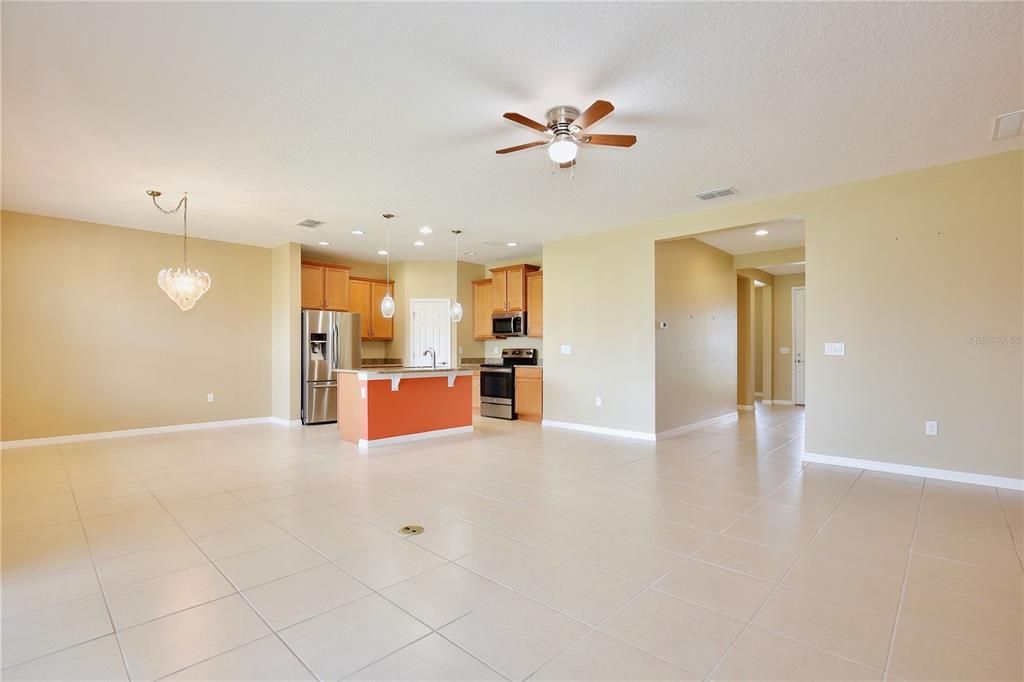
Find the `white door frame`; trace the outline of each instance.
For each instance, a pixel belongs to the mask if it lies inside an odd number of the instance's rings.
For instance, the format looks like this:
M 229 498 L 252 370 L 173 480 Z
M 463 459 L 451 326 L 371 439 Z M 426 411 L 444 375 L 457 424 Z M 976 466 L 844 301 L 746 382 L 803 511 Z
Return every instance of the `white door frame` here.
M 806 357 L 807 353 L 806 342 L 806 285 L 796 286 L 791 288 L 791 333 L 792 355 L 793 359 L 792 363 L 791 382 L 791 399 L 794 405 L 800 404 L 805 406 L 806 400 L 806 395 L 804 395 L 804 403 L 797 403 L 795 390 L 796 380 L 796 350 L 795 346 L 796 334 L 795 298 L 797 290 L 804 291 L 804 334 L 803 363 L 806 368 Z M 806 394 L 806 372 L 804 372 L 805 392 Z
M 410 358 L 410 362 L 411 366 L 418 366 L 419 358 L 414 357 L 415 339 L 415 324 L 413 318 L 416 302 L 439 303 L 446 303 L 450 312 L 451 304 L 451 299 L 447 298 L 414 298 L 409 300 L 409 320 L 407 338 L 407 346 Z M 447 367 L 454 367 L 452 348 L 453 344 L 453 335 L 450 329 L 449 334 L 448 363 Z M 449 311 L 449 324 L 451 320 Z

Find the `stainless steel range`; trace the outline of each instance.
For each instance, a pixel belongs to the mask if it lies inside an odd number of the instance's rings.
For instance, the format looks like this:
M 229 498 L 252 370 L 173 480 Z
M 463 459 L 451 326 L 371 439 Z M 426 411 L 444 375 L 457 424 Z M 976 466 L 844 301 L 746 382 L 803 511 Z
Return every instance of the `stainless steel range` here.
M 508 419 L 516 419 L 515 392 L 515 366 L 520 365 L 538 365 L 537 349 L 529 348 L 507 348 L 502 351 L 500 362 L 490 362 L 482 364 L 480 368 L 480 416 Z

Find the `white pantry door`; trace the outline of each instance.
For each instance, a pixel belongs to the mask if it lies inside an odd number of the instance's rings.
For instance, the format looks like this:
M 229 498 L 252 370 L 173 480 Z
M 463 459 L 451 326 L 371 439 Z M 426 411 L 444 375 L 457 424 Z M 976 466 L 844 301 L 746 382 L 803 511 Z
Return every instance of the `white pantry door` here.
M 410 365 L 417 367 L 431 367 L 431 357 L 423 354 L 428 348 L 435 351 L 437 367 L 451 367 L 451 332 L 450 303 L 449 299 L 412 299 L 410 303 L 410 328 L 411 332 L 410 347 L 412 354 Z
M 793 370 L 793 400 L 796 405 L 805 405 L 805 382 L 806 360 L 805 335 L 805 287 L 793 287 L 792 292 L 793 352 L 794 363 Z

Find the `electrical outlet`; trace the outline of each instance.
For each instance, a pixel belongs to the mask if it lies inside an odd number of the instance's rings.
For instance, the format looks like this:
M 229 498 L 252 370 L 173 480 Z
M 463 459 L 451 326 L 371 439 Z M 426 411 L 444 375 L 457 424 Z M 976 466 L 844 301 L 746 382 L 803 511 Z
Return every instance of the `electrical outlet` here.
M 208 393 L 207 396 L 207 402 L 209 403 L 213 403 L 214 401 L 214 393 Z
M 595 396 L 595 406 L 600 407 L 602 406 L 602 400 L 601 396 Z
M 938 436 L 938 421 L 925 421 L 925 435 L 930 436 Z
M 561 345 L 560 350 L 562 355 L 571 355 L 572 350 L 571 345 Z
M 494 355 L 496 356 L 500 356 L 501 354 L 501 348 L 496 347 L 495 349 L 494 347 Z

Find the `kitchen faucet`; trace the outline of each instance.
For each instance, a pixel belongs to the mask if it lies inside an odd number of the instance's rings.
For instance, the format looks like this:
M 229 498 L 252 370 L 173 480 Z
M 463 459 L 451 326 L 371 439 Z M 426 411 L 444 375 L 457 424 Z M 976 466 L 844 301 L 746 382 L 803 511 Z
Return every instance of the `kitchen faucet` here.
M 428 353 L 431 357 L 432 363 L 432 370 L 437 370 L 436 363 L 436 354 L 433 348 L 428 348 L 423 351 L 423 356 L 426 356 Z

